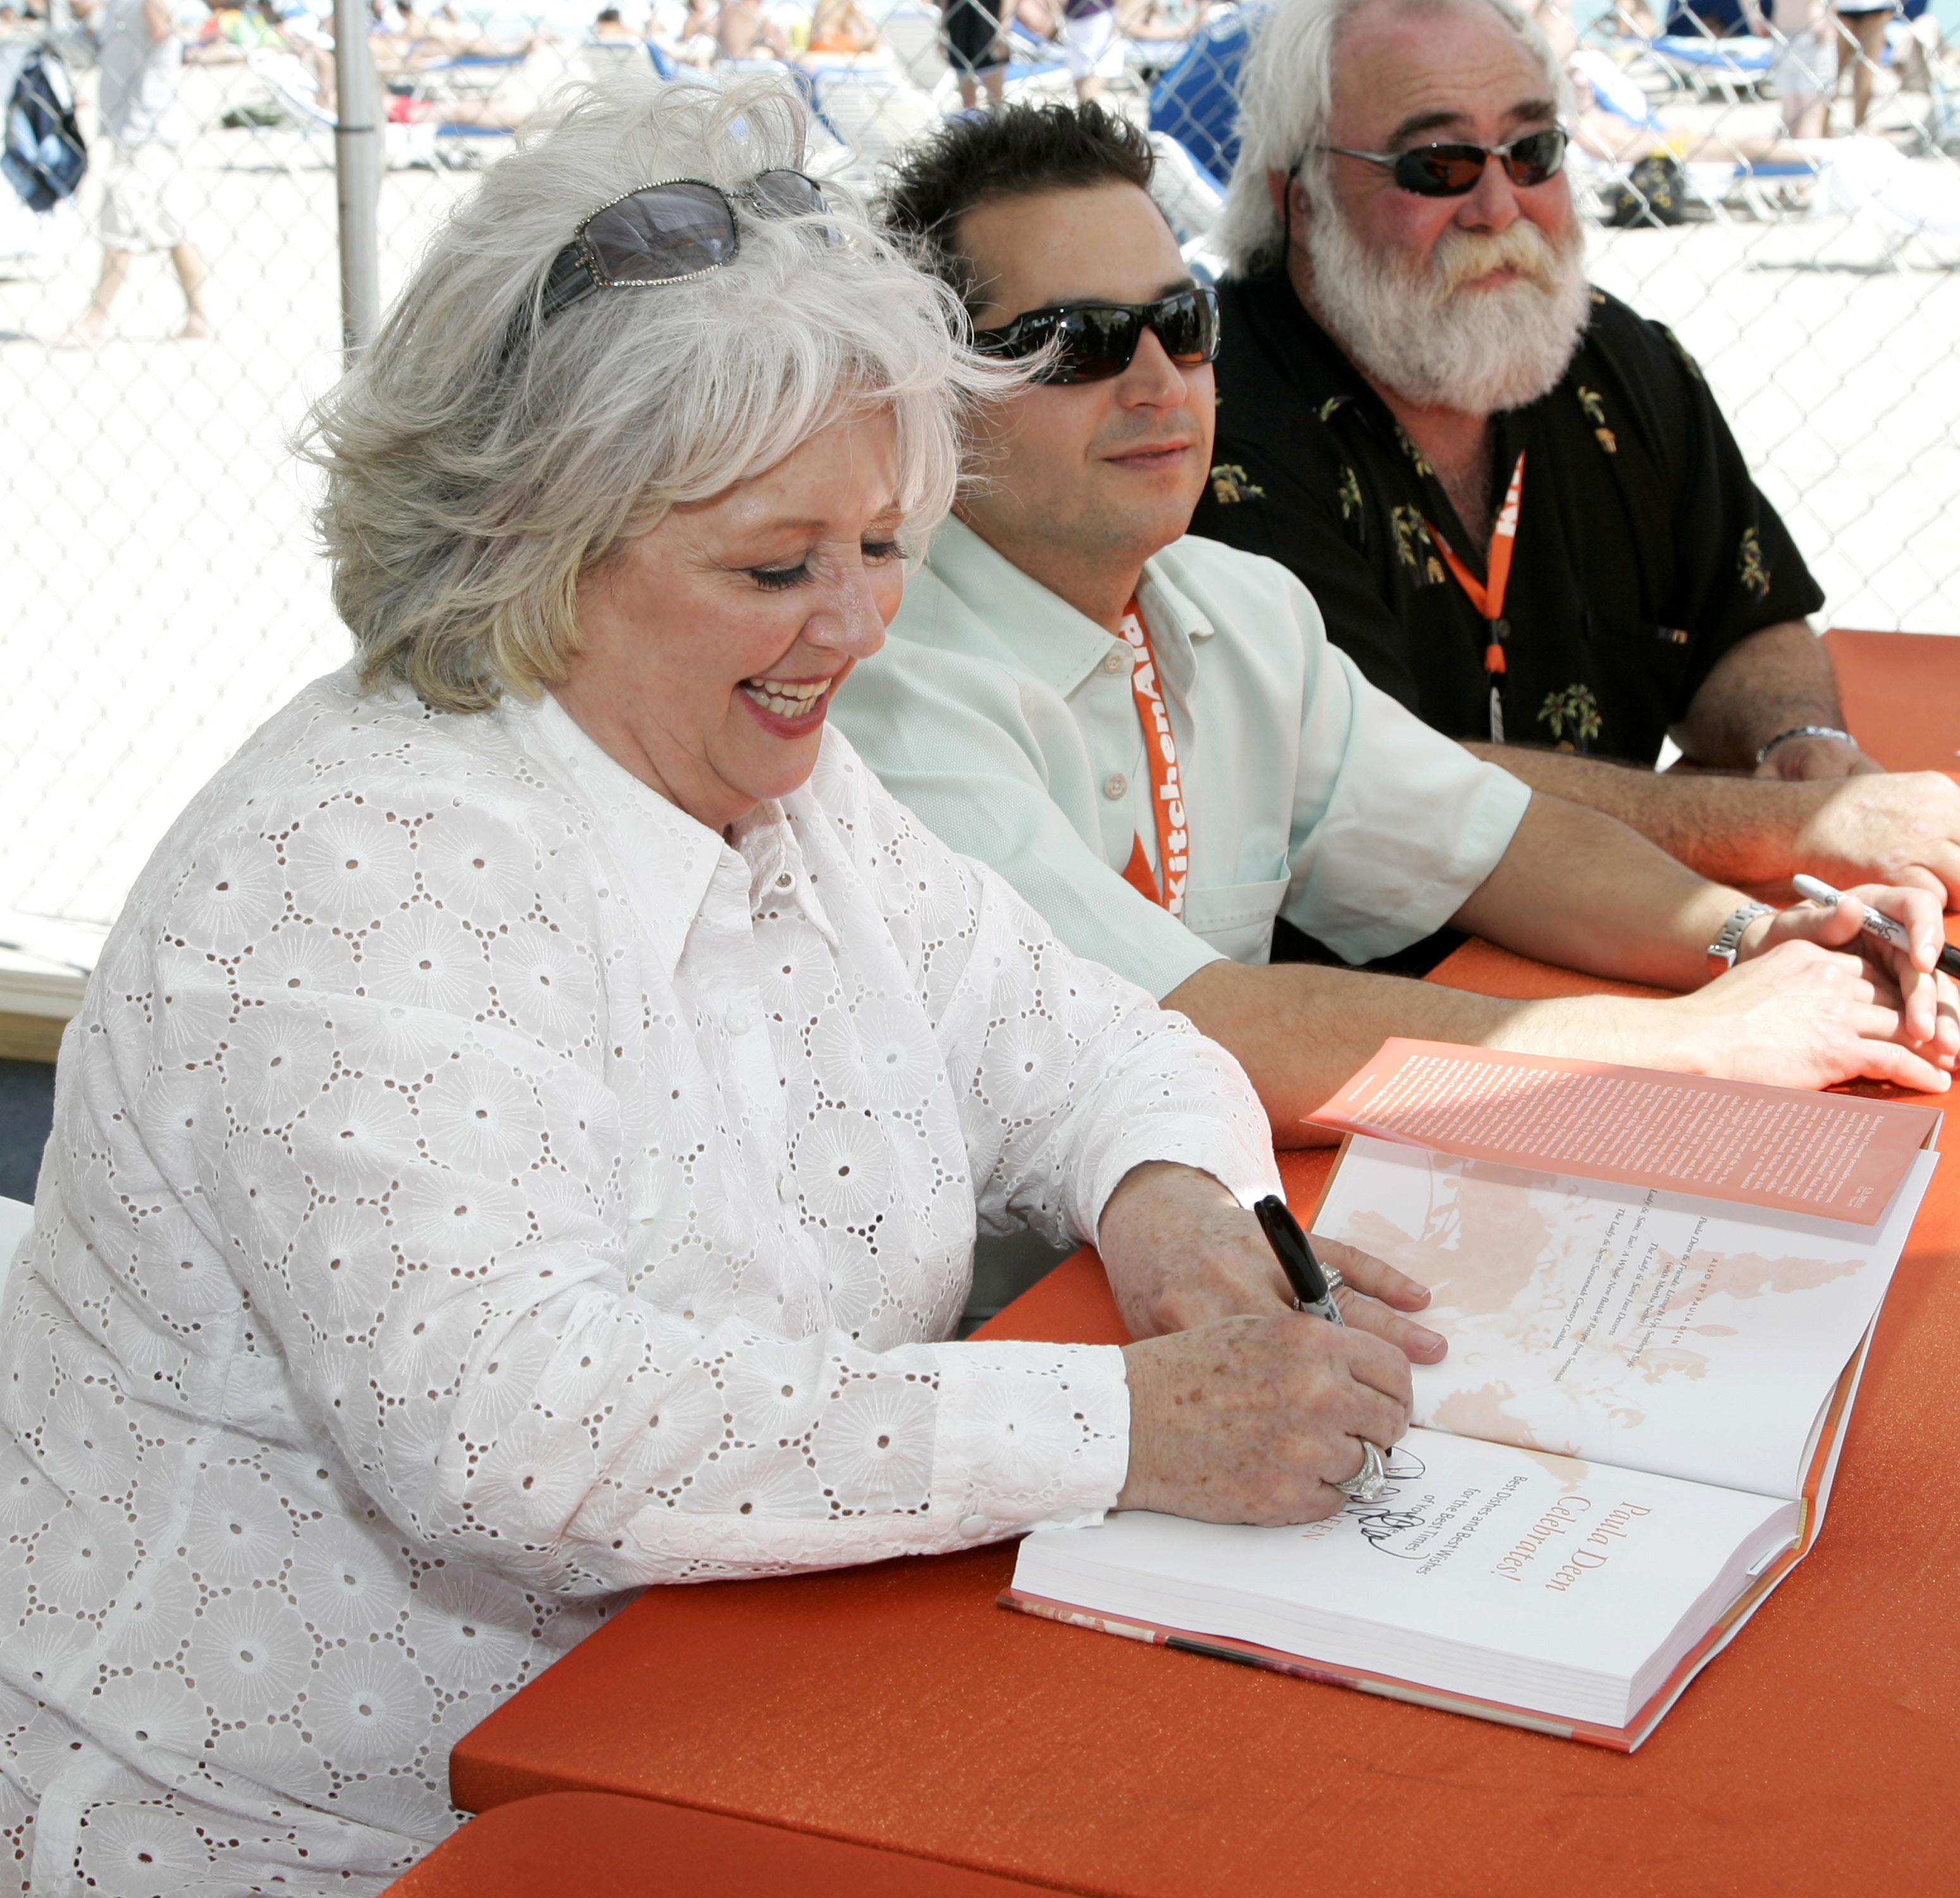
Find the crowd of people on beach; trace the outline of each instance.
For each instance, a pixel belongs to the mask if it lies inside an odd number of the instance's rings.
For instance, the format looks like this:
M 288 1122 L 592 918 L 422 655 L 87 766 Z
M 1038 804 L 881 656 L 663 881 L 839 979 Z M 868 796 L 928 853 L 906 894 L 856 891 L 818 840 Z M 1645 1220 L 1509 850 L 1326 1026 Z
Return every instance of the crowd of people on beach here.
M 743 69 L 761 60 L 816 67 L 833 61 L 900 65 L 873 14 L 858 0 L 641 0 L 603 6 L 589 21 L 578 21 L 553 8 L 530 14 L 521 7 L 460 11 L 453 0 L 419 8 L 411 0 L 372 0 L 370 43 L 379 71 L 392 78 L 456 59 L 519 57 L 540 43 L 642 45 L 676 68 Z M 940 47 L 959 72 L 987 72 L 1009 64 L 1008 33 L 1019 26 L 1022 62 L 1064 63 L 1083 81 L 1120 72 L 1125 46 L 1175 49 L 1219 9 L 1214 0 L 928 0 L 928 9 L 941 17 Z M 311 0 L 215 0 L 192 8 L 186 29 L 192 62 L 221 62 L 251 52 L 276 49 L 296 53 L 311 66 L 330 62 L 334 27 L 331 7 Z

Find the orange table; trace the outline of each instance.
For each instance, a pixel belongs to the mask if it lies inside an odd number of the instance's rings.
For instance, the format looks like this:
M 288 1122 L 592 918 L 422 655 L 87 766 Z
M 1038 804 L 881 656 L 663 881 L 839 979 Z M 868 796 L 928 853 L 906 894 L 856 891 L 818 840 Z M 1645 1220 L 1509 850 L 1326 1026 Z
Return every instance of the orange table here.
M 565 1788 L 600 1789 L 1026 1878 L 1072 1891 L 1164 1898 L 1682 1898 L 1706 1893 L 1923 1898 L 1960 1892 L 1960 1514 L 1952 1499 L 1960 1460 L 1960 1299 L 1949 1276 L 1960 1251 L 1960 1165 L 1937 1173 L 1879 1324 L 1827 1524 L 1817 1549 L 1631 1757 L 1035 1620 L 993 1606 L 1013 1566 L 1011 1547 L 799 1578 L 651 1591 L 466 1737 L 451 1760 L 454 1797 L 474 1811 Z M 1895 768 L 1932 765 L 1946 735 L 1920 700 L 1960 708 L 1960 641 L 1832 634 L 1853 727 Z M 995 1318 L 987 1334 L 1121 1343 L 1124 1333 L 1092 1255 L 1078 1254 Z M 1472 943 L 1430 978 L 1499 994 L 1572 994 L 1603 986 Z M 1325 1152 L 1286 1156 L 1281 1168 L 1296 1207 L 1310 1207 L 1332 1158 Z M 1898 667 L 1939 663 L 1907 688 Z
M 473 1811 L 561 1788 L 597 1788 L 717 1811 L 1096 1893 L 1208 1898 L 1446 1893 L 1502 1898 L 1621 1898 L 1646 1893 L 1951 1894 L 1960 1839 L 1960 1515 L 1952 1499 L 1960 1433 L 1952 1388 L 1960 1358 L 1960 1303 L 1949 1277 L 1960 1241 L 1960 1167 L 1937 1174 L 1879 1325 L 1827 1524 L 1817 1550 L 1632 1757 L 1032 1620 L 992 1605 L 1013 1563 L 1010 1547 L 800 1578 L 651 1591 L 469 1734 L 452 1758 L 453 1796 Z M 989 1335 L 1121 1341 L 1122 1327 L 1091 1254 L 1078 1254 L 992 1321 Z M 1437 974 L 1494 992 L 1564 992 L 1578 981 L 1473 944 Z M 1330 1156 L 1289 1155 L 1283 1166 L 1296 1205 L 1310 1205 Z
M 389 1887 L 389 1898 L 1023 1898 L 1043 1888 L 905 1854 L 873 1849 L 655 1801 L 595 1793 L 552 1793 L 499 1806 L 461 1830 Z
M 1954 771 L 1960 767 L 1960 637 L 1873 632 L 1834 628 L 1824 636 L 1837 671 L 1847 724 L 1870 755 L 1892 771 L 1927 770 Z

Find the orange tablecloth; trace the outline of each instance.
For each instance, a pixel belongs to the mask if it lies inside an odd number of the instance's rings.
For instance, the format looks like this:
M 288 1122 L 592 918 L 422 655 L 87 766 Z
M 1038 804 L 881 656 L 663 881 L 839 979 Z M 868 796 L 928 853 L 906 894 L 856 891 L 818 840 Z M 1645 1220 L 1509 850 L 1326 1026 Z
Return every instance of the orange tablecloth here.
M 1010 1546 L 808 1578 L 651 1591 L 469 1734 L 451 1762 L 454 1796 L 472 1811 L 564 1788 L 604 1790 L 749 1818 L 1088 1892 L 1163 1898 L 1636 1898 L 1636 1894 L 1922 1898 L 1960 1891 L 1960 1408 L 1952 1394 L 1960 1364 L 1960 1165 L 1938 1172 L 1887 1300 L 1818 1547 L 1631 1757 L 1033 1620 L 993 1606 L 1013 1566 Z M 988 1334 L 1122 1343 L 1122 1327 L 1092 1255 L 1078 1254 L 994 1319 Z M 1602 986 L 1473 943 L 1431 978 L 1499 994 L 1572 993 Z M 1881 698 L 1853 724 L 1895 768 L 1936 762 L 1908 746 L 1946 742 L 1933 716 L 1917 726 Z M 1294 1205 L 1310 1207 L 1332 1159 L 1325 1151 L 1284 1159 Z M 1846 687 L 1939 644 L 1920 639 L 1906 651 L 1853 652 Z M 1951 689 L 1913 691 L 1960 708 L 1960 640 Z
M 1952 1387 L 1960 1359 L 1960 1300 L 1950 1273 L 1960 1245 L 1960 1168 L 1938 1173 L 1885 1305 L 1819 1547 L 1631 1757 L 1017 1617 L 991 1605 L 1013 1568 L 1011 1547 L 802 1578 L 651 1591 L 469 1735 L 451 1763 L 454 1796 L 471 1810 L 556 1788 L 595 1788 L 743 1816 L 1090 1892 L 1189 1898 L 1447 1893 L 1523 1898 L 1727 1893 L 1903 1898 L 1955 1892 L 1960 1760 L 1960 1425 Z M 1092 1255 L 1080 1254 L 993 1321 L 989 1334 L 1122 1342 L 1121 1326 Z M 1500 994 L 1564 991 L 1577 981 L 1474 944 L 1437 974 Z M 1290 1154 L 1282 1167 L 1295 1205 L 1310 1207 L 1332 1156 Z
M 1872 632 L 1834 628 L 1824 637 L 1838 675 L 1846 722 L 1869 754 L 1892 771 L 1960 769 L 1960 637 Z
M 571 1791 L 517 1801 L 495 1808 L 465 1827 L 389 1887 L 389 1898 L 1017 1898 L 1042 1888 L 904 1854 L 877 1850 L 651 1800 Z

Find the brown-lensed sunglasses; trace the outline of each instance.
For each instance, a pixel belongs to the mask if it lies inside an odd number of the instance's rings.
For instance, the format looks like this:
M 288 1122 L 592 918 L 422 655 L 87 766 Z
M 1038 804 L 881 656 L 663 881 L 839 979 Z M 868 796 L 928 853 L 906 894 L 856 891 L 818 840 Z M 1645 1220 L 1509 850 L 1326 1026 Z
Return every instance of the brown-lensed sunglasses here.
M 1569 141 L 1564 129 L 1554 127 L 1523 135 L 1504 145 L 1486 147 L 1472 143 L 1438 143 L 1416 147 L 1397 153 L 1376 153 L 1328 145 L 1316 146 L 1315 150 L 1362 160 L 1387 169 L 1398 188 L 1415 195 L 1434 197 L 1465 196 L 1475 189 L 1490 158 L 1497 159 L 1514 185 L 1522 189 L 1543 184 L 1562 169 Z

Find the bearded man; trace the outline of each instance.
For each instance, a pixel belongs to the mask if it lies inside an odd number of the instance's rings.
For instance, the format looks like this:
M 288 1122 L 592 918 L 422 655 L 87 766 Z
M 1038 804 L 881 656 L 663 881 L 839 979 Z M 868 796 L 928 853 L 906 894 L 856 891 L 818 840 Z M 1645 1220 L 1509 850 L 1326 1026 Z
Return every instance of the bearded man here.
M 1332 638 L 1373 682 L 1433 726 L 1535 787 L 1618 816 L 1707 876 L 1766 891 L 1809 864 L 1821 876 L 1881 876 L 1960 899 L 1960 791 L 1943 775 L 1884 776 L 1847 733 L 1826 653 L 1805 618 L 1823 599 L 1783 524 L 1758 490 L 1699 368 L 1669 331 L 1586 283 L 1582 234 L 1564 173 L 1560 72 L 1544 39 L 1510 0 L 1273 0 L 1246 56 L 1241 152 L 1225 210 L 1217 448 L 1192 531 L 1284 563 L 1312 591 Z M 1691 764 L 1729 774 L 1657 774 L 1652 767 L 1670 735 Z

